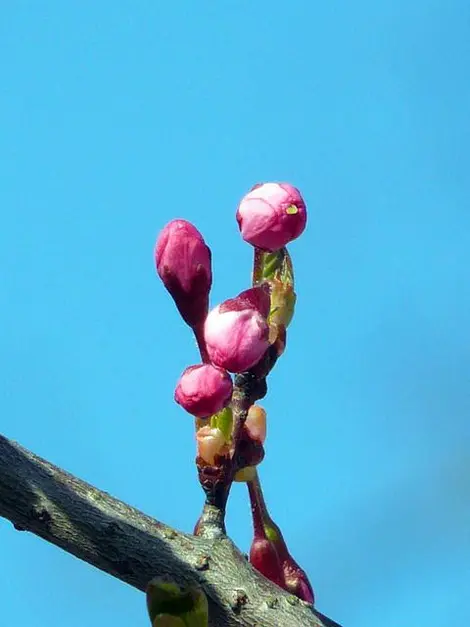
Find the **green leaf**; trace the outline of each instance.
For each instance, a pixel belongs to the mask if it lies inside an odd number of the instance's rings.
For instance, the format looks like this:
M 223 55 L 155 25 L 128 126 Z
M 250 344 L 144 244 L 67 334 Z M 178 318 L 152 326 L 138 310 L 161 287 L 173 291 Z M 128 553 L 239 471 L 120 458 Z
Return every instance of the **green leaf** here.
M 273 253 L 263 252 L 260 259 L 261 263 L 261 276 L 262 280 L 269 280 L 275 278 L 276 273 L 278 272 L 281 266 L 283 254 L 282 256 L 282 250 Z
M 279 280 L 286 285 L 294 286 L 294 277 L 292 261 L 286 247 L 274 252 L 268 252 L 258 251 L 255 257 L 255 263 L 260 266 L 256 270 L 261 282 L 266 281 Z
M 226 407 L 219 412 L 214 416 L 215 420 L 215 426 L 220 429 L 226 441 L 230 440 L 232 434 L 233 418 L 233 413 L 231 407 Z M 212 420 L 211 425 L 212 427 Z
M 288 285 L 294 288 L 294 273 L 292 260 L 289 253 L 288 253 L 287 249 L 283 249 L 284 253 L 281 263 L 280 270 L 280 279 L 286 286 Z
M 269 318 L 269 323 L 274 323 L 278 325 L 283 325 L 286 329 L 291 321 L 295 310 L 296 296 L 292 286 L 284 283 L 279 280 L 274 280 L 270 282 L 271 290 L 271 308 Z

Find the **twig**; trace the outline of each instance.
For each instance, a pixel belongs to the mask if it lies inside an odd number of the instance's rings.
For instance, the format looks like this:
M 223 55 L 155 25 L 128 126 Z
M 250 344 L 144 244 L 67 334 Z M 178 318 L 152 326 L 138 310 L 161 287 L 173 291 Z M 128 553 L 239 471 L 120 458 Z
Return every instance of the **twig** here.
M 254 570 L 228 537 L 224 535 L 212 539 L 198 537 L 178 532 L 62 470 L 4 437 L 0 435 L 0 516 L 9 519 L 18 530 L 27 530 L 60 547 L 64 550 L 138 589 L 145 590 L 147 584 L 154 576 L 168 576 L 180 585 L 197 584 L 202 586 L 210 601 L 210 627 L 339 627 L 335 623 L 271 583 Z

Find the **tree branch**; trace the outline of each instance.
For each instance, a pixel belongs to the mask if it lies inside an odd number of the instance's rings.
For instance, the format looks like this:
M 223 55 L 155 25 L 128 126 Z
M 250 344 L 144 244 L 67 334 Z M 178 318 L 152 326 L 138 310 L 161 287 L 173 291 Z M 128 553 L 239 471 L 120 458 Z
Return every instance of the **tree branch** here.
M 168 576 L 180 585 L 200 584 L 206 592 L 210 605 L 210 627 L 340 627 L 299 600 L 277 587 L 255 571 L 228 537 L 202 538 L 178 532 L 58 468 L 4 437 L 0 435 L 0 515 L 10 520 L 17 530 L 27 530 L 60 547 L 75 556 L 141 590 L 145 590 L 147 583 L 155 576 Z

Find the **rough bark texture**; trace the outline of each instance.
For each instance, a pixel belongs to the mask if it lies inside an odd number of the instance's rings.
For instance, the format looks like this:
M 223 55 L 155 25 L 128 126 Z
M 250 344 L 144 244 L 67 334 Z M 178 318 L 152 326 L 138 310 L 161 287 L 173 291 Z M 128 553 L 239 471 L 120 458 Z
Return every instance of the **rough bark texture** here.
M 0 435 L 0 515 L 10 520 L 18 530 L 27 530 L 58 546 L 77 557 L 141 590 L 145 590 L 147 583 L 155 576 L 167 575 L 181 585 L 197 583 L 203 587 L 210 601 L 210 627 L 340 627 L 332 621 L 268 581 L 254 570 L 228 537 L 202 538 L 178 532 L 58 468 Z

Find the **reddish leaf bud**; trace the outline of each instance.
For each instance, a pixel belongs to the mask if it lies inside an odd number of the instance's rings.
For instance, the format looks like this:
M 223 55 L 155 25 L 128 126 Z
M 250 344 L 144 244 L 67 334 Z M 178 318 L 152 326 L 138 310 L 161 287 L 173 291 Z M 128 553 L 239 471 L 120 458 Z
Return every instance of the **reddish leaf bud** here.
M 245 291 L 235 298 L 226 301 L 211 311 L 206 320 L 204 328 L 204 335 L 208 354 L 211 361 L 216 365 L 237 373 L 246 371 L 258 362 L 269 347 L 269 329 L 266 319 L 269 313 L 269 296 L 263 288 L 257 287 Z
M 155 248 L 155 257 L 157 273 L 174 300 L 181 315 L 187 324 L 193 327 L 203 323 L 208 311 L 208 298 L 212 282 L 211 263 L 211 253 L 202 236 L 192 224 L 182 219 L 177 219 L 168 223 L 160 233 Z
M 284 588 L 284 578 L 281 563 L 275 547 L 267 538 L 261 537 L 255 537 L 251 545 L 249 558 L 252 565 L 269 580 Z
M 187 367 L 179 379 L 175 392 L 174 400 L 191 414 L 200 418 L 210 416 L 218 412 L 230 402 L 233 386 L 231 377 L 227 371 L 211 364 L 201 364 Z
M 283 562 L 282 566 L 284 581 L 284 588 L 302 600 L 313 605 L 315 599 L 313 590 L 308 578 L 304 570 L 300 568 L 293 558 L 289 555 L 287 559 Z
M 253 245 L 263 250 L 272 251 L 279 250 L 301 235 L 305 228 L 307 216 L 305 203 L 298 189 L 287 183 L 266 183 L 255 187 L 241 200 L 237 212 L 236 217 L 243 239 Z

